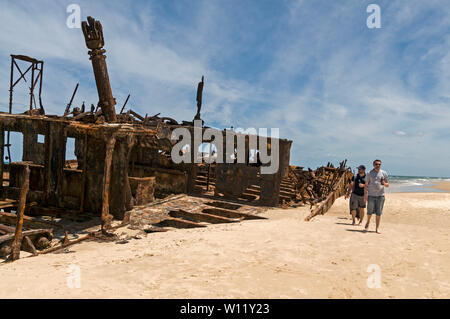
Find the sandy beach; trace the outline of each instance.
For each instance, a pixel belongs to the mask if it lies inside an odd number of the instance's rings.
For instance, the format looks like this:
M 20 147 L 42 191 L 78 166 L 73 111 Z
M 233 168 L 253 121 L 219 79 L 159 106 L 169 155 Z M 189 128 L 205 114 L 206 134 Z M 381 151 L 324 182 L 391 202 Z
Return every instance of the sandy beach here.
M 388 194 L 381 227 L 382 234 L 375 234 L 373 223 L 366 234 L 362 226 L 352 226 L 346 200 L 340 198 L 326 215 L 316 217 L 310 222 L 304 222 L 308 209 L 273 209 L 263 213 L 269 220 L 255 220 L 232 224 L 219 224 L 200 229 L 185 229 L 149 234 L 141 239 L 134 239 L 126 244 L 86 242 L 71 247 L 68 253 L 52 254 L 23 259 L 9 264 L 0 264 L 0 298 L 450 298 L 450 292 L 450 202 L 450 193 Z M 80 270 L 80 288 L 69 288 L 67 282 L 69 265 L 76 264 Z M 368 272 L 369 265 L 379 265 L 381 288 L 368 288 L 367 281 L 372 273 Z

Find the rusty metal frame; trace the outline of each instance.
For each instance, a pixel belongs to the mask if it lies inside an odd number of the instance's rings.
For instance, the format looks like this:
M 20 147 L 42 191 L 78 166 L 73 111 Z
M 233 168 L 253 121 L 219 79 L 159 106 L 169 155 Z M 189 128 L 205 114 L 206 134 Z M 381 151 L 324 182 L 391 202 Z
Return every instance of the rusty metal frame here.
M 42 103 L 41 95 L 42 91 L 42 83 L 44 62 L 26 56 L 20 55 L 11 55 L 11 67 L 10 82 L 10 86 L 9 93 L 10 91 L 9 106 L 9 113 L 12 114 L 13 100 L 13 95 L 14 87 L 23 79 L 27 83 L 26 75 L 31 71 L 29 91 L 30 97 L 29 110 L 32 110 L 34 104 L 34 108 L 37 108 L 35 96 L 34 91 L 37 85 L 39 85 L 38 90 L 39 106 L 42 111 L 44 109 Z M 16 61 L 17 60 L 26 62 L 30 64 L 24 73 Z M 14 78 L 15 68 L 20 73 L 20 77 L 15 80 Z
M 29 89 L 30 99 L 29 106 L 29 110 L 32 111 L 34 104 L 34 108 L 37 108 L 35 94 L 35 89 L 38 84 L 38 92 L 39 106 L 41 113 L 45 113 L 42 103 L 42 97 L 41 99 L 42 89 L 42 85 L 44 62 L 27 56 L 21 55 L 11 55 L 10 87 L 9 88 L 9 114 L 12 114 L 13 110 L 13 103 L 14 87 L 22 80 L 28 84 L 26 76 L 31 70 L 31 74 L 29 78 L 30 84 Z M 4 145 L 7 149 L 8 159 L 11 163 L 10 140 L 10 131 L 7 131 L 7 141 Z M 30 64 L 27 69 L 23 72 L 16 60 L 25 62 Z M 16 68 L 20 75 L 16 80 L 15 78 L 15 72 Z M 3 156 L 2 158 L 2 166 L 3 164 Z

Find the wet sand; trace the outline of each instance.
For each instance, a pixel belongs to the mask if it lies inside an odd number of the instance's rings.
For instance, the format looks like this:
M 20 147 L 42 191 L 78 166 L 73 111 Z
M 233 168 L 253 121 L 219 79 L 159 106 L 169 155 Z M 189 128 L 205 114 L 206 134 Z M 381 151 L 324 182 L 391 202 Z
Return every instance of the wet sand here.
M 450 193 L 403 194 L 388 194 L 381 227 L 382 234 L 375 234 L 373 223 L 367 233 L 362 226 L 352 226 L 347 201 L 339 198 L 328 214 L 314 218 L 310 223 L 302 221 L 308 214 L 308 208 L 268 210 L 265 214 L 269 220 L 253 220 L 230 224 L 211 225 L 201 229 L 186 229 L 151 234 L 141 239 L 133 239 L 126 244 L 86 242 L 70 247 L 69 252 L 22 259 L 11 264 L 0 264 L 0 298 L 450 298 Z M 80 268 L 80 288 L 69 287 L 74 273 L 69 271 L 72 264 Z M 375 274 L 367 271 L 379 267 L 381 288 L 371 288 L 367 283 Z
M 443 191 L 450 192 L 450 182 L 441 182 L 436 185 L 432 186 L 431 187 L 431 188 L 436 189 Z

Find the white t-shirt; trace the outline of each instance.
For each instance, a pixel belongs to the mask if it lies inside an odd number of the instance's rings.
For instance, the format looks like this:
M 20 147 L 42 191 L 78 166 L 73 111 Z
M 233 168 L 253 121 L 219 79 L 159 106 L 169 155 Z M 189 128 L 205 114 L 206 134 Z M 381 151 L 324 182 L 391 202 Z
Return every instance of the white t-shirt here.
M 379 169 L 381 170 L 378 172 L 373 169 L 367 174 L 366 178 L 366 182 L 368 186 L 368 196 L 384 196 L 385 192 L 385 188 L 381 183 L 381 179 L 384 179 L 385 182 L 388 182 L 388 177 L 387 173 L 383 170 Z

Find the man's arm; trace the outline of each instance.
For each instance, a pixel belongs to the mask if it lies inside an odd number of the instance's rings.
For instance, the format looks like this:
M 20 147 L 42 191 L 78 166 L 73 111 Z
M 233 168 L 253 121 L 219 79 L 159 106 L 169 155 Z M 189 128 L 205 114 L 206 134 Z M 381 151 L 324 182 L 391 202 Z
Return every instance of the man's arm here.
M 364 199 L 367 204 L 368 201 L 368 186 L 370 182 L 370 180 L 369 176 L 366 176 L 366 178 L 364 186 Z
M 353 180 L 347 190 L 345 197 L 346 200 L 351 194 L 354 190 L 355 183 Z
M 383 186 L 388 188 L 390 186 L 388 177 L 387 173 L 384 173 L 383 176 Z

